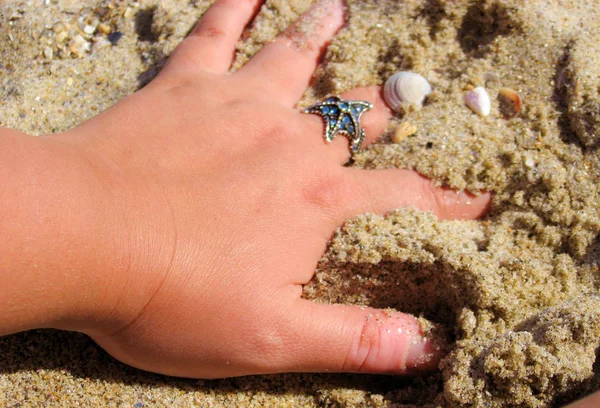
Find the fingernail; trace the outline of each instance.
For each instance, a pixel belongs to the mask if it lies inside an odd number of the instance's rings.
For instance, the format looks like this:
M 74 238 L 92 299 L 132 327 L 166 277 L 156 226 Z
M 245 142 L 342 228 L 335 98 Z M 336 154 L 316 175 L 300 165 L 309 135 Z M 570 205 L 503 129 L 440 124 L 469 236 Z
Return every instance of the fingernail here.
M 408 371 L 432 369 L 436 367 L 441 355 L 444 343 L 441 337 L 433 331 L 431 331 L 427 334 L 423 333 L 421 326 L 415 318 L 416 326 L 414 330 L 412 339 L 410 342 L 405 362 L 405 366 Z
M 305 41 L 309 40 L 318 42 L 324 38 L 331 38 L 341 28 L 345 21 L 345 3 L 341 0 L 319 0 L 305 13 L 304 13 L 288 31 L 287 34 L 290 39 L 295 40 L 301 39 Z
M 369 364 L 367 371 L 402 373 L 425 370 L 436 367 L 442 350 L 436 343 L 434 336 L 424 335 L 418 319 L 407 314 L 392 312 L 385 317 L 380 315 L 375 315 L 374 323 L 381 332 L 381 340 L 376 357 Z

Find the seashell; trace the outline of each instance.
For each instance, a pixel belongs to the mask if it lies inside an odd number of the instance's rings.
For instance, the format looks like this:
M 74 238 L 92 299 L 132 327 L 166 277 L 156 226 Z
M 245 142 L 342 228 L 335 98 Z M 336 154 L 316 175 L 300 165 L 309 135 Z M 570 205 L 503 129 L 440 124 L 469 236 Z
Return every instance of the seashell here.
M 63 42 L 68 38 L 69 34 L 67 31 L 62 31 L 56 35 L 55 40 L 59 44 Z
M 402 103 L 409 103 L 421 107 L 425 97 L 431 93 L 432 89 L 428 81 L 420 75 L 415 73 L 402 71 L 391 76 L 386 82 L 384 86 L 384 98 L 388 105 L 396 112 L 402 112 Z
M 536 164 L 534 158 L 530 156 L 525 156 L 525 166 L 529 168 L 534 168 Z
M 491 101 L 489 95 L 484 87 L 479 86 L 474 89 L 466 93 L 464 98 L 466 106 L 470 108 L 472 111 L 481 116 L 488 116 L 491 111 Z
M 49 61 L 53 59 L 54 53 L 53 49 L 49 47 L 46 47 L 44 50 L 43 55 L 44 53 L 45 58 Z
M 505 102 L 501 104 L 501 110 L 505 117 L 510 118 L 516 116 L 520 111 L 522 107 L 522 101 L 519 93 L 512 89 L 503 87 L 499 89 L 499 97 Z M 507 103 L 511 105 L 507 107 Z
M 111 28 L 108 24 L 102 23 L 100 24 L 99 24 L 97 28 L 98 30 L 101 34 L 107 35 L 111 32 Z
M 98 28 L 92 25 L 87 25 L 83 28 L 83 32 L 88 35 L 93 35 L 96 31 L 97 29 Z
M 403 140 L 417 132 L 417 127 L 412 124 L 408 122 L 404 122 L 395 130 L 391 138 L 393 142 L 397 144 L 402 142 Z

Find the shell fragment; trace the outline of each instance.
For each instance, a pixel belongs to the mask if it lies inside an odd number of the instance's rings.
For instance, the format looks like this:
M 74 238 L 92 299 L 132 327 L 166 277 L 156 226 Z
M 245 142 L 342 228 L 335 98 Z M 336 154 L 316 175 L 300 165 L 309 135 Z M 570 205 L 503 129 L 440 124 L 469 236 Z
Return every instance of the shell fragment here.
M 491 101 L 489 95 L 484 87 L 479 86 L 474 89 L 466 93 L 464 99 L 466 106 L 470 108 L 474 112 L 480 116 L 488 116 L 491 111 Z

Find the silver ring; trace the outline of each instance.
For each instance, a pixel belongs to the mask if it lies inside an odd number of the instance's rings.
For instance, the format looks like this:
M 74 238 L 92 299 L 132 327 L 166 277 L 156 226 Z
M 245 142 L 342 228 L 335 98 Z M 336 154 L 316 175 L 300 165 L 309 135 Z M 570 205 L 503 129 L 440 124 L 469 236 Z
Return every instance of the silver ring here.
M 364 101 L 355 101 L 345 100 L 337 96 L 332 96 L 314 105 L 304 109 L 304 113 L 315 114 L 321 115 L 326 125 L 324 138 L 328 144 L 339 134 L 346 136 L 350 142 L 350 150 L 352 154 L 359 152 L 366 135 L 364 130 L 360 125 L 360 118 L 363 113 L 370 110 L 374 107 L 370 102 Z

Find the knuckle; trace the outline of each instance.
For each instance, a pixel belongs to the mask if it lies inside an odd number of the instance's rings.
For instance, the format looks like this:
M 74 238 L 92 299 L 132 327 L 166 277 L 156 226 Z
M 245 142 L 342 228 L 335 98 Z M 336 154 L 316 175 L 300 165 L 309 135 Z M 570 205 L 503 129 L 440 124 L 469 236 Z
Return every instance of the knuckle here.
M 226 38 L 228 35 L 227 31 L 217 26 L 200 24 L 197 29 L 193 31 L 193 36 L 198 38 L 215 39 Z
M 363 322 L 358 339 L 353 343 L 348 351 L 346 358 L 343 364 L 342 371 L 356 372 L 367 371 L 374 360 L 380 353 L 382 341 L 382 334 L 378 324 L 374 324 L 371 320 L 374 316 L 366 316 Z
M 286 117 L 287 112 L 283 112 L 279 106 L 271 106 L 262 102 L 258 102 L 262 106 L 258 106 L 256 101 L 246 98 L 230 101 L 232 111 L 236 112 L 237 123 L 243 123 L 245 127 L 239 131 L 247 135 L 246 140 L 250 144 L 263 149 L 269 146 L 275 146 L 280 149 L 282 143 L 291 140 L 298 139 L 302 136 L 300 131 L 297 127 L 293 125 L 292 119 Z M 256 115 L 260 111 L 267 111 L 272 113 L 268 116 Z
M 265 329 L 255 338 L 253 343 L 254 355 L 260 356 L 259 361 L 264 361 L 264 356 L 269 356 L 273 359 L 285 354 L 285 350 L 290 348 L 286 341 L 286 338 L 282 332 L 282 331 L 275 328 L 268 329 L 270 330 Z
M 281 34 L 280 39 L 282 45 L 287 48 L 297 53 L 306 54 L 313 54 L 317 52 L 320 48 L 318 44 L 313 40 L 304 34 L 298 31 L 297 27 L 293 26 L 287 31 Z
M 457 195 L 453 190 L 446 188 L 435 186 L 432 181 L 427 181 L 427 187 L 431 202 L 433 207 L 432 210 L 438 217 L 453 217 L 457 211 L 459 202 Z
M 262 323 L 258 329 L 254 330 L 254 335 L 247 338 L 247 347 L 252 350 L 251 356 L 256 356 L 252 362 L 255 367 L 259 367 L 266 371 L 270 368 L 284 365 L 290 353 L 294 348 L 293 340 L 285 323 L 289 321 L 284 311 L 285 307 L 281 310 L 272 313 L 271 318 L 258 317 L 254 320 Z
M 267 124 L 267 128 L 264 132 L 260 132 L 259 138 L 263 141 L 269 144 L 274 144 L 279 146 L 287 140 L 289 140 L 294 137 L 293 135 L 294 131 L 281 121 L 276 120 Z
M 349 183 L 341 172 L 330 168 L 325 168 L 319 173 L 317 181 L 308 186 L 304 187 L 302 192 L 304 200 L 309 204 L 328 211 L 335 210 L 341 207 L 344 202 L 350 195 L 350 188 Z

